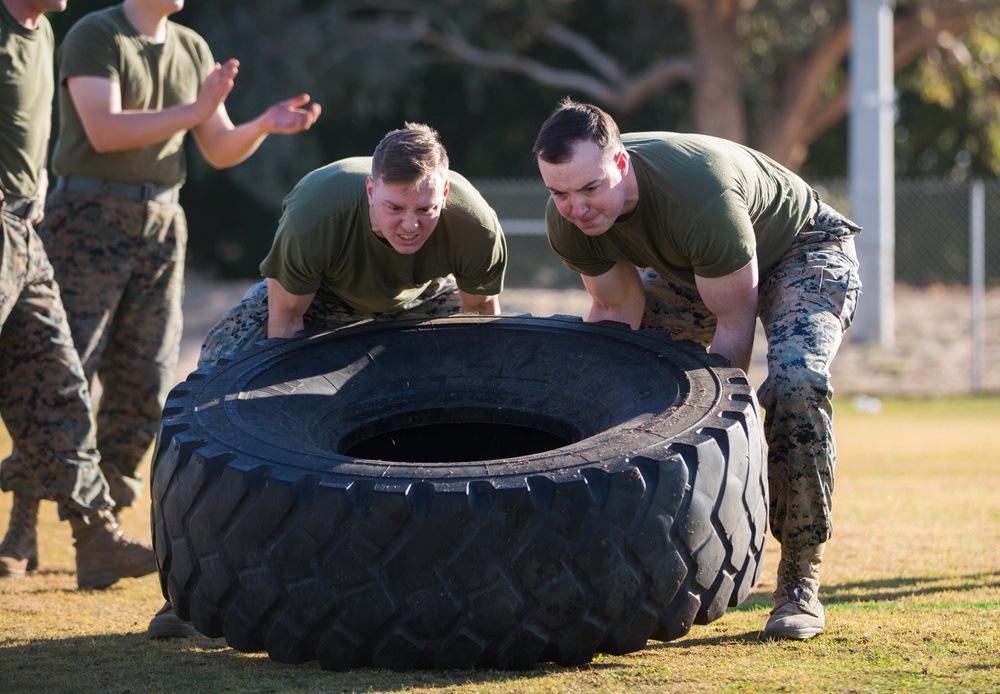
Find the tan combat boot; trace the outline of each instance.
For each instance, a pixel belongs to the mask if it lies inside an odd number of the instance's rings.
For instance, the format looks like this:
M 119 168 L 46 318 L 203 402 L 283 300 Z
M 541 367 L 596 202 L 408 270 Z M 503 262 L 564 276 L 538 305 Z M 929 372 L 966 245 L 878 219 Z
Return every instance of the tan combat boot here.
M 818 598 L 820 584 L 819 572 L 825 545 L 819 545 L 793 549 L 783 546 L 778 571 L 778 585 L 773 594 L 774 606 L 763 633 L 765 638 L 806 640 L 823 633 L 825 624 L 825 611 Z
M 166 601 L 164 605 L 151 620 L 147 630 L 147 639 L 157 639 L 194 636 L 198 634 L 191 621 L 183 620 L 177 616 L 170 602 Z
M 114 515 L 109 510 L 103 510 L 88 519 L 80 517 L 70 519 L 76 552 L 77 583 L 79 588 L 84 590 L 105 588 L 126 577 L 140 577 L 156 571 L 155 555 L 151 546 L 138 541 L 123 534 Z
M 5 536 L 0 545 L 0 577 L 22 578 L 26 572 L 35 570 L 38 565 L 37 534 L 37 517 L 40 500 L 28 498 L 14 492 L 10 522 Z

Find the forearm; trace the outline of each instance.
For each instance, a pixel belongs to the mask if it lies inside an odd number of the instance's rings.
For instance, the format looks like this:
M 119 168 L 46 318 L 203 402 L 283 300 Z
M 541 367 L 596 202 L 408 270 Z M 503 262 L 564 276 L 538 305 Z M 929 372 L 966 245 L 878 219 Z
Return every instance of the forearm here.
M 607 320 L 628 324 L 634 329 L 638 329 L 641 323 L 643 312 L 643 307 L 635 304 L 622 304 L 615 306 L 606 305 L 594 300 L 587 318 L 587 322 L 596 322 Z
M 285 311 L 279 311 L 269 310 L 268 319 L 267 338 L 289 338 L 293 336 L 298 332 L 304 329 L 303 315 L 293 315 Z
M 238 126 L 234 126 L 222 106 L 215 115 L 192 132 L 204 157 L 213 167 L 221 169 L 237 165 L 252 155 L 269 134 L 293 134 L 309 129 L 322 111 L 318 104 L 308 104 L 310 98 L 306 93 L 273 105 L 257 117 Z
M 717 327 L 709 351 L 725 358 L 733 366 L 740 368 L 745 372 L 749 370 L 755 335 L 755 322 L 745 323 L 729 326 L 720 323 Z
M 159 111 L 126 111 L 115 113 L 107 113 L 98 118 L 93 118 L 85 128 L 88 139 L 96 152 L 103 153 L 119 152 L 139 149 L 163 142 L 180 132 L 185 132 L 198 124 L 199 118 L 198 111 L 193 103 L 169 108 Z
M 627 324 L 637 330 L 640 326 L 645 310 L 645 293 L 637 269 L 629 263 L 619 262 L 605 274 L 598 276 L 582 276 L 584 284 L 592 299 L 592 304 L 587 321 L 592 322 L 609 320 Z
M 215 130 L 210 137 L 199 141 L 200 148 L 205 159 L 213 167 L 217 169 L 229 168 L 243 162 L 257 150 L 269 133 L 262 125 L 261 117 L 240 125 L 224 127 Z
M 483 296 L 466 293 L 459 291 L 462 301 L 462 311 L 464 312 L 490 316 L 500 314 L 499 300 L 497 295 L 487 296 Z
M 716 316 L 717 324 L 710 351 L 726 358 L 732 365 L 745 371 L 749 369 L 756 327 L 758 302 L 758 276 L 755 257 L 742 268 L 731 274 L 716 278 L 696 277 L 696 285 L 706 307 Z
M 267 338 L 289 338 L 304 329 L 304 315 L 310 304 L 315 293 L 308 295 L 295 295 L 286 291 L 276 279 L 268 278 L 268 309 Z

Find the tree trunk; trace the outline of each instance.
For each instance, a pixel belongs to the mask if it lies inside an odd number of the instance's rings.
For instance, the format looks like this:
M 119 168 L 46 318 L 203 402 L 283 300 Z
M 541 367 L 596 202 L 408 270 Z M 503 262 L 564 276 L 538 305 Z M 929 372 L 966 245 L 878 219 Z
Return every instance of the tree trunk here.
M 734 0 L 685 0 L 678 3 L 687 10 L 691 30 L 696 68 L 695 80 L 692 84 L 694 121 L 697 132 L 721 137 L 738 142 L 746 142 L 746 117 L 737 62 L 738 39 L 736 33 L 736 10 Z

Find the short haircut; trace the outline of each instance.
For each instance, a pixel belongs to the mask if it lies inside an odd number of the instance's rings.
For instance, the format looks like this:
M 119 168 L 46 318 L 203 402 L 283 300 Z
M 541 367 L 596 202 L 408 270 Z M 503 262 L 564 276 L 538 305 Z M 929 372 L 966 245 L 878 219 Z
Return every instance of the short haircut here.
M 548 163 L 559 164 L 567 162 L 572 156 L 574 146 L 581 141 L 593 141 L 602 151 L 612 153 L 620 150 L 622 146 L 620 130 L 611 116 L 597 106 L 577 103 L 567 97 L 562 101 L 557 109 L 543 124 L 536 139 L 533 149 L 536 158 Z
M 394 184 L 408 184 L 417 185 L 437 173 L 446 178 L 449 165 L 448 156 L 436 130 L 426 125 L 407 122 L 404 128 L 391 131 L 385 135 L 376 148 L 372 158 L 372 178 L 376 181 Z

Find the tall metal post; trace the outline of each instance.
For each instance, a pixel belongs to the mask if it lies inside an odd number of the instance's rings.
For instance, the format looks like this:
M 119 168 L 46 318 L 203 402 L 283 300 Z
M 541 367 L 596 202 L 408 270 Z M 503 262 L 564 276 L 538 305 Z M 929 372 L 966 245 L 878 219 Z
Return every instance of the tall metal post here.
M 894 333 L 893 301 L 895 229 L 893 124 L 893 0 L 850 0 L 852 39 L 850 58 L 849 179 L 852 218 L 865 229 L 856 239 L 861 268 L 863 295 L 852 330 L 854 339 L 887 347 L 892 344 Z
M 972 309 L 971 339 L 972 359 L 971 385 L 973 392 L 982 392 L 985 367 L 985 231 L 985 189 L 983 181 L 977 179 L 972 182 L 970 193 L 970 278 Z

